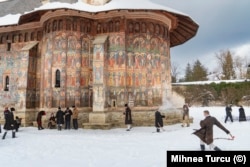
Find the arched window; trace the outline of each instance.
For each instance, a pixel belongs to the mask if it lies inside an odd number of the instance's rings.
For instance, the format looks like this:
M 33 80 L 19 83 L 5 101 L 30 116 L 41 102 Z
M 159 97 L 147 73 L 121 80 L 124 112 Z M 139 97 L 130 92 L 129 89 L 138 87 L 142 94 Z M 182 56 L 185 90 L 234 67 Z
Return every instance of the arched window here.
M 0 44 L 4 43 L 3 42 L 3 36 L 1 36 L 0 39 Z
M 4 91 L 9 91 L 9 76 L 6 76 L 5 79 L 5 86 Z
M 53 22 L 53 26 L 52 30 L 55 31 L 57 30 L 57 20 L 54 20 Z
M 55 87 L 60 87 L 60 70 L 57 69 L 56 72 L 55 83 Z
M 61 20 L 59 20 L 59 24 L 58 28 L 59 32 L 61 30 L 63 30 L 63 21 Z
M 25 33 L 24 40 L 24 42 L 28 42 L 28 33 Z
M 31 32 L 30 36 L 30 40 L 33 41 L 34 41 L 34 37 L 35 39 L 34 35 L 35 37 L 34 32 Z

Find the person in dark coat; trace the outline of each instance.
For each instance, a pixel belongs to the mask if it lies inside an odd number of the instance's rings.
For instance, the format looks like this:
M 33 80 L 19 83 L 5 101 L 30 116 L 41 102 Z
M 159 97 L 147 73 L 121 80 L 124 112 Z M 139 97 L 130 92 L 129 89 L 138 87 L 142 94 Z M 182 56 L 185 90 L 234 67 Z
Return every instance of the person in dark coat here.
M 200 146 L 202 151 L 206 150 L 205 149 L 205 144 L 209 145 L 210 149 L 213 150 L 217 151 L 221 151 L 221 149 L 214 145 L 213 142 L 213 125 L 215 125 L 219 128 L 223 130 L 226 134 L 229 134 L 233 139 L 233 137 L 230 133 L 230 131 L 225 128 L 215 117 L 210 116 L 209 112 L 210 111 L 206 110 L 202 113 L 204 113 L 205 119 L 201 121 L 200 120 L 200 124 L 201 128 L 200 129 L 195 131 L 193 134 L 200 138 Z
M 76 106 L 72 106 L 73 110 L 72 115 L 73 127 L 76 131 L 78 128 L 78 116 L 79 112 Z
M 132 127 L 131 128 L 132 122 L 132 117 L 131 110 L 128 105 L 129 104 L 125 104 L 125 112 L 123 113 L 125 116 L 125 125 L 127 125 L 127 131 L 130 131 Z
M 72 111 L 68 108 L 70 107 L 67 107 L 64 113 L 65 117 L 65 129 L 69 129 L 70 130 L 71 117 L 72 113 Z
M 230 104 L 231 105 L 227 105 L 225 109 L 226 110 L 226 114 L 225 123 L 227 122 L 228 118 L 232 121 L 230 122 L 233 122 L 232 113 L 232 105 Z
M 188 128 L 190 126 L 189 117 L 189 107 L 187 103 L 183 105 L 183 121 L 181 126 L 183 127 L 187 126 Z
M 244 110 L 243 106 L 240 106 L 239 111 L 239 121 L 246 121 L 245 111 Z
M 4 114 L 5 122 L 3 130 L 4 128 L 5 130 L 4 134 L 2 138 L 3 139 L 5 139 L 6 136 L 8 131 L 11 130 L 12 130 L 12 138 L 15 138 L 15 129 L 14 124 L 15 124 L 14 120 L 14 116 L 13 111 L 15 111 L 14 107 L 13 109 L 12 107 L 10 111 L 7 106 L 6 108 L 5 106 Z
M 156 111 L 155 114 L 155 125 L 157 132 L 160 132 L 160 128 L 164 129 L 163 128 L 163 118 L 165 118 L 165 116 L 164 115 L 160 115 L 162 114 L 158 111 Z
M 64 125 L 64 113 L 61 109 L 61 107 L 58 107 L 58 110 L 56 114 L 56 118 L 58 129 L 59 130 L 63 129 L 62 128 L 63 123 Z
M 44 128 L 42 126 L 42 116 L 46 115 L 45 110 L 44 112 L 43 110 L 39 112 L 37 116 L 37 120 L 38 130 L 43 130 Z
M 17 115 L 15 121 L 15 128 L 17 133 L 19 129 L 21 124 L 22 118 L 19 118 Z

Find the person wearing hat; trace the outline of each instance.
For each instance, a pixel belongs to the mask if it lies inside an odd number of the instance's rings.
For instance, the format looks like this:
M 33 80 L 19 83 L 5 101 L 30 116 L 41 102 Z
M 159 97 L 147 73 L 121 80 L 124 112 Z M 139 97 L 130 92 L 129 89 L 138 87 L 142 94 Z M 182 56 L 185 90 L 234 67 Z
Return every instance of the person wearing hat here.
M 123 113 L 125 116 L 125 125 L 127 125 L 127 131 L 130 131 L 132 127 L 131 128 L 132 123 L 132 119 L 131 110 L 128 105 L 129 104 L 125 104 L 125 112 Z
M 12 130 L 12 138 L 15 138 L 16 137 L 15 134 L 14 120 L 14 116 L 13 111 L 15 111 L 15 108 L 12 107 L 10 111 L 7 106 L 6 108 L 5 106 L 4 114 L 5 122 L 4 127 L 5 131 L 3 136 L 2 139 L 5 139 L 6 136 L 8 131 L 11 130 Z

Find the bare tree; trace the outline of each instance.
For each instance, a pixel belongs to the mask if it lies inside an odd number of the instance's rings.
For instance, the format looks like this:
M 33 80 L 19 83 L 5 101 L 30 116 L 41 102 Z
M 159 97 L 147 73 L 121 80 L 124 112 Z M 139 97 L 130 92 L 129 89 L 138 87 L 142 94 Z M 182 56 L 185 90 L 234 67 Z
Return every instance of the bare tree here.
M 218 60 L 219 65 L 222 70 L 222 74 L 223 74 L 221 79 L 229 80 L 230 79 L 234 79 L 236 78 L 235 73 L 235 71 L 233 65 L 232 53 L 228 50 L 226 51 L 221 51 L 220 53 L 216 53 L 216 57 Z
M 242 79 L 244 79 L 246 76 L 245 77 L 246 73 L 246 67 L 245 62 L 244 64 L 245 59 L 239 56 L 235 56 L 234 59 L 234 64 L 233 62 L 235 70 L 237 77 L 237 78 Z
M 171 64 L 171 71 L 172 81 L 173 83 L 177 82 L 179 74 L 180 74 L 179 69 L 180 69 L 178 64 L 174 62 L 174 63 Z

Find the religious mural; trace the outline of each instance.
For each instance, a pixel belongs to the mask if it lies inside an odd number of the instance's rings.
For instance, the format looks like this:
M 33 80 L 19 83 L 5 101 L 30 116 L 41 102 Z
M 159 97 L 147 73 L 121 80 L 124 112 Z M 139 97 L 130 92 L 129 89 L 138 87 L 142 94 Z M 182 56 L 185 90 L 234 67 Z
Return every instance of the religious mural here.
M 20 107 L 34 108 L 39 106 L 47 108 L 65 107 L 75 105 L 82 107 L 93 107 L 93 104 L 103 110 L 103 107 L 123 107 L 125 103 L 129 102 L 135 106 L 154 106 L 161 105 L 162 101 L 162 95 L 163 83 L 169 82 L 168 70 L 169 56 L 168 31 L 166 26 L 154 22 L 142 20 L 128 20 L 126 24 L 119 18 L 109 21 L 104 21 L 98 20 L 97 24 L 92 20 L 79 17 L 71 17 L 61 18 L 62 17 L 49 20 L 44 23 L 42 40 L 40 42 L 40 46 L 25 52 L 17 53 L 13 55 L 7 53 L 1 55 L 1 59 L 5 61 L 5 68 L 0 68 L 0 73 L 4 75 L 8 69 L 13 68 L 14 64 L 16 69 L 21 69 L 16 72 L 16 77 L 11 77 L 11 80 L 17 80 L 17 88 L 20 93 L 16 93 L 16 98 Z M 93 41 L 98 35 L 103 33 L 107 35 L 107 41 L 102 44 L 93 44 Z M 26 33 L 14 37 L 15 41 L 19 41 L 21 37 L 26 36 Z M 0 78 L 0 87 L 4 87 L 4 77 Z M 23 47 L 24 44 L 14 46 L 17 50 Z M 20 59 L 20 64 L 15 64 L 13 59 Z M 32 39 L 36 38 L 35 33 L 30 33 Z M 20 102 L 23 97 L 26 97 L 27 101 Z M 1 96 L 7 96 L 6 92 L 2 92 Z M 33 99 L 39 99 L 40 103 L 36 103 Z M 28 88 L 27 92 L 19 88 Z M 97 28 L 92 28 L 94 24 Z M 37 55 L 38 51 L 42 54 Z

